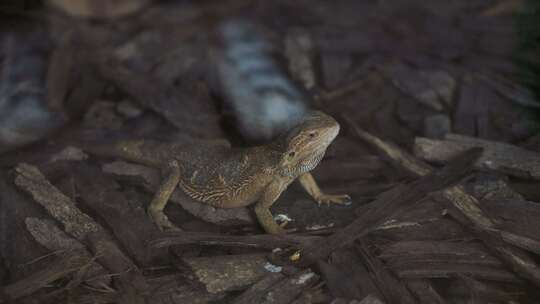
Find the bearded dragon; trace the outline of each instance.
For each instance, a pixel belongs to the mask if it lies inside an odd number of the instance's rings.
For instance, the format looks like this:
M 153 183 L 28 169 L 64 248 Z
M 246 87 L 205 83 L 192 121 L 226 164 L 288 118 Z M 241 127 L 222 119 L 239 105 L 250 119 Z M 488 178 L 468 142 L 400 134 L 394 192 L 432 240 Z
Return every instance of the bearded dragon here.
M 221 145 L 200 144 L 192 145 L 173 143 L 162 143 L 146 140 L 120 141 L 110 145 L 87 145 L 88 152 L 106 156 L 113 156 L 162 169 L 163 179 L 148 208 L 148 214 L 161 230 L 175 228 L 163 211 L 172 192 L 177 186 L 193 199 L 218 208 L 235 208 L 255 204 L 254 210 L 258 221 L 267 233 L 276 234 L 285 232 L 284 228 L 275 222 L 270 211 L 271 206 L 294 180 L 298 179 L 301 185 L 318 204 L 345 204 L 351 199 L 348 195 L 332 195 L 323 193 L 310 173 L 322 159 L 327 148 L 336 137 L 340 128 L 338 122 L 329 115 L 314 110 L 307 113 L 298 125 L 267 144 L 253 147 L 232 148 Z

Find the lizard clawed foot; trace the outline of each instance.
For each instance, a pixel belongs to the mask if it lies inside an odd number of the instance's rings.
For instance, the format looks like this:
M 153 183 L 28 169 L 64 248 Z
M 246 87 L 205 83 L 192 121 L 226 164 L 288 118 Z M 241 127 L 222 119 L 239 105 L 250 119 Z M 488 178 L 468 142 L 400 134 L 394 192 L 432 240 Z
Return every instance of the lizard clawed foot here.
M 284 214 L 279 214 L 274 216 L 274 220 L 276 223 L 281 229 L 281 234 L 287 233 L 291 233 L 297 231 L 297 229 L 296 228 L 286 229 L 284 228 L 292 221 L 294 221 L 286 215 Z
M 331 204 L 349 205 L 352 203 L 351 200 L 350 196 L 345 194 L 343 195 L 338 195 L 322 194 L 316 198 L 315 199 L 319 206 L 323 204 L 327 204 L 328 206 Z
M 161 231 L 181 231 L 181 229 L 172 223 L 165 214 L 161 211 L 159 211 L 153 210 L 149 208 L 148 213 L 153 222 L 156 224 Z
M 291 229 L 284 229 L 284 228 L 287 224 L 287 222 L 284 222 L 284 223 L 272 225 L 272 227 L 264 227 L 265 231 L 270 234 L 285 234 L 294 232 L 298 229 L 293 228 Z
M 272 224 L 268 224 L 263 226 L 264 229 L 267 233 L 272 234 L 284 234 L 294 232 L 297 230 L 295 229 L 285 229 L 285 227 L 290 222 L 288 221 L 284 221 L 280 223 L 279 224 L 274 221 Z

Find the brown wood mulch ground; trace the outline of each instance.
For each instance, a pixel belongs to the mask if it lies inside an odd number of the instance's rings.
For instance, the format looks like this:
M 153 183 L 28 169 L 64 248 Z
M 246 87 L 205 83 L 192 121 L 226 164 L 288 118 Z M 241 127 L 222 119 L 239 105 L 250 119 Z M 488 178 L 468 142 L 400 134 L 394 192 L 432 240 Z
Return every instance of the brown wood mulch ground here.
M 2 29 L 29 31 L 29 23 L 41 26 L 53 41 L 47 63 L 45 103 L 70 122 L 38 143 L 19 147 L 0 146 L 0 266 L 0 303 L 360 303 L 540 303 L 540 268 L 540 137 L 535 96 L 518 81 L 519 67 L 512 62 L 519 36 L 514 23 L 523 1 L 355 1 L 257 1 L 253 0 L 189 1 L 100 0 L 101 5 L 85 6 L 86 1 L 8 1 L 0 9 Z M 190 143 L 190 139 L 226 140 L 235 145 L 244 145 L 214 85 L 207 52 L 214 39 L 213 28 L 221 19 L 244 16 L 261 23 L 282 43 L 292 76 L 313 95 L 313 106 L 337 117 L 342 131 L 314 173 L 322 188 L 331 193 L 349 193 L 354 203 L 347 206 L 318 206 L 294 183 L 271 209 L 274 215 L 293 220 L 287 225 L 296 232 L 278 236 L 264 234 L 248 208 L 220 210 L 195 202 L 176 189 L 165 212 L 183 231 L 160 232 L 144 212 L 160 179 L 159 171 L 134 163 L 89 155 L 72 144 L 82 139 L 139 137 Z M 13 49 L 2 49 L 0 68 L 7 69 Z

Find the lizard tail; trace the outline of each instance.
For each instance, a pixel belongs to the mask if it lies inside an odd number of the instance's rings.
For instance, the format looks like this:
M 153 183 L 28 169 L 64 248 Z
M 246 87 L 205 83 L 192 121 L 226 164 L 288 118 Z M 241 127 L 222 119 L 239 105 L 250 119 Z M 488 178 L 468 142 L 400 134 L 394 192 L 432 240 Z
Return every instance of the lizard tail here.
M 160 151 L 165 143 L 144 139 L 114 139 L 102 137 L 95 133 L 93 133 L 81 139 L 78 139 L 71 144 L 92 155 L 115 158 L 131 161 L 151 166 L 159 166 L 161 163 Z

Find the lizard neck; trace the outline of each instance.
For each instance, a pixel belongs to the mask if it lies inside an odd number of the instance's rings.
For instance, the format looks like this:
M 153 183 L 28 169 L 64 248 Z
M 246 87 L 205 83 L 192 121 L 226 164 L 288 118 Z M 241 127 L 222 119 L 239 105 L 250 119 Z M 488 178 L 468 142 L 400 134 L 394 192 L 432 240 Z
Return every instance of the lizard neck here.
M 274 147 L 272 143 L 269 144 L 247 148 L 244 151 L 247 160 L 249 158 L 251 164 L 255 164 L 266 172 L 271 173 L 275 172 L 279 165 L 281 157 L 281 152 Z
M 290 177 L 297 177 L 314 169 L 320 162 L 324 158 L 325 151 L 321 152 L 303 160 L 298 163 L 292 167 L 283 167 L 279 168 L 280 175 Z
M 272 155 L 275 170 L 279 175 L 289 177 L 296 177 L 300 175 L 308 172 L 314 169 L 320 162 L 323 158 L 327 148 L 323 148 L 308 157 L 305 158 L 291 166 L 286 166 L 282 165 L 282 156 L 286 148 L 286 144 L 283 139 L 284 138 L 280 138 L 264 146 L 268 153 Z

